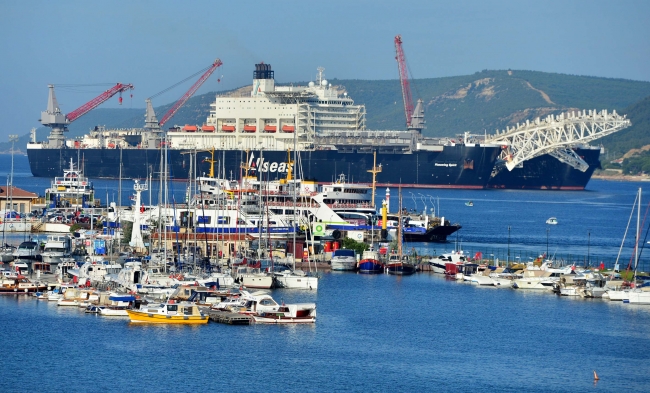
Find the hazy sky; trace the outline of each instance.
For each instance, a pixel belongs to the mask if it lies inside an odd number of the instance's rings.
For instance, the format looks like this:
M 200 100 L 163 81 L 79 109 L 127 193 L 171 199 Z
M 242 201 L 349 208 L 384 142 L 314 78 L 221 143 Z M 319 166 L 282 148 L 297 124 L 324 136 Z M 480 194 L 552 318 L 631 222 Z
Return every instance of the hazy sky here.
M 315 79 L 316 67 L 323 66 L 327 78 L 350 79 L 398 79 L 393 40 L 396 34 L 402 34 L 408 64 L 414 78 L 428 78 L 468 74 L 485 69 L 521 69 L 650 81 L 650 0 L 535 1 L 331 0 L 321 2 L 300 0 L 252 1 L 30 1 L 0 0 L 0 68 L 1 142 L 7 141 L 9 134 L 27 134 L 32 127 L 38 127 L 40 114 L 47 106 L 47 84 L 69 85 L 131 83 L 135 86 L 132 97 L 124 96 L 124 107 L 144 107 L 144 99 L 205 68 L 218 56 L 224 63 L 198 93 L 233 88 L 251 83 L 254 63 L 262 61 L 272 64 L 278 82 L 306 81 Z M 108 86 L 57 88 L 57 96 L 62 109 L 66 114 L 106 90 Z M 154 105 L 170 103 L 179 98 L 193 83 L 189 82 L 155 99 Z M 113 98 L 102 107 L 117 107 L 117 98 Z

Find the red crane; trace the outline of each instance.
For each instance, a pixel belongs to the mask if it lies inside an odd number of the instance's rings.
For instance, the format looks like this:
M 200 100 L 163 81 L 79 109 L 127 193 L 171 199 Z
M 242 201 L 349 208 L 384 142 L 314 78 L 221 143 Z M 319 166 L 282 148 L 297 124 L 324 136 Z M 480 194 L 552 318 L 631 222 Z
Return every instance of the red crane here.
M 134 88 L 132 84 L 124 84 L 118 83 L 113 87 L 105 91 L 105 92 L 71 112 L 66 115 L 69 124 L 85 114 L 98 106 L 112 97 L 116 94 L 120 93 L 119 102 L 121 106 L 122 100 L 121 93 L 127 90 L 131 90 Z
M 398 68 L 399 72 L 406 118 L 407 128 L 411 127 L 412 116 L 414 111 L 414 109 L 407 69 L 405 57 L 403 52 L 401 35 L 397 35 L 394 40 L 396 51 L 396 59 L 398 63 Z
M 172 117 L 176 114 L 176 113 L 186 102 L 201 86 L 222 63 L 220 59 L 216 59 L 213 63 L 185 94 L 168 110 L 159 123 L 161 127 Z

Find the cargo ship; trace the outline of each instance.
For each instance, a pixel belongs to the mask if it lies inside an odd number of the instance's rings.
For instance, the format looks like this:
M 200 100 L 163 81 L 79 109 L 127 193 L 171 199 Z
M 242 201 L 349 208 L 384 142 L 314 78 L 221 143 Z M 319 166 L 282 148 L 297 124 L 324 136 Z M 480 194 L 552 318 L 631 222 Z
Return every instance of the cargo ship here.
M 428 188 L 484 189 L 487 184 L 502 147 L 496 144 L 474 143 L 459 143 L 449 138 L 430 138 L 422 136 L 418 130 L 379 131 L 367 130 L 365 124 L 365 106 L 356 104 L 342 88 L 333 86 L 324 78 L 323 68 L 319 68 L 316 80 L 305 86 L 275 85 L 274 72 L 269 64 L 256 64 L 250 94 L 216 96 L 204 125 L 187 125 L 161 129 L 151 104 L 148 100 L 143 129 L 95 129 L 83 137 L 63 139 L 61 130 L 50 135 L 48 142 L 36 142 L 34 131 L 27 149 L 32 174 L 37 177 L 53 177 L 60 173 L 73 158 L 87 177 L 94 178 L 157 178 L 165 161 L 171 179 L 184 179 L 208 173 L 212 161 L 217 161 L 215 166 L 223 177 L 238 178 L 244 166 L 255 175 L 262 172 L 269 180 L 283 178 L 287 170 L 285 159 L 288 150 L 299 152 L 295 171 L 304 179 L 313 179 L 321 183 L 331 182 L 343 173 L 350 182 L 370 184 L 373 178 L 372 169 L 377 170 L 376 185 Z M 48 109 L 41 118 L 62 119 L 51 85 Z

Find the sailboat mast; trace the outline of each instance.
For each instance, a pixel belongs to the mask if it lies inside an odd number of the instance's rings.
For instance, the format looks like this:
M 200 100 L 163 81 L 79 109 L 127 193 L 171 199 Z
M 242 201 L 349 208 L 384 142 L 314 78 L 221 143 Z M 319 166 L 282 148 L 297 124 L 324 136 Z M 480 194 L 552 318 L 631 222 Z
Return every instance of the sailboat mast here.
M 638 197 L 637 218 L 636 237 L 635 242 L 636 240 L 635 249 L 635 258 L 634 279 L 634 283 L 636 283 L 636 274 L 638 265 L 639 249 L 640 222 L 641 206 L 641 204 L 642 188 L 639 188 L 638 193 Z

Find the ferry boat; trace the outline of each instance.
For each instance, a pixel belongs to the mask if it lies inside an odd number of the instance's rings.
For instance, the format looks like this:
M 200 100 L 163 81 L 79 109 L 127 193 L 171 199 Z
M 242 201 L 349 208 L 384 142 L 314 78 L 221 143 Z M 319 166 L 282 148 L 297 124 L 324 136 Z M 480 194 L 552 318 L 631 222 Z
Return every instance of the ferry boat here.
M 283 177 L 287 170 L 283 164 L 284 152 L 295 145 L 300 157 L 303 179 L 316 179 L 319 183 L 331 182 L 338 173 L 344 172 L 353 183 L 372 183 L 372 175 L 367 171 L 373 167 L 374 152 L 382 170 L 376 185 L 411 187 L 484 189 L 502 148 L 498 145 L 460 141 L 449 138 L 426 138 L 417 130 L 371 131 L 366 129 L 366 106 L 356 104 L 341 87 L 334 86 L 324 78 L 324 68 L 319 68 L 317 78 L 306 86 L 276 85 L 271 65 L 260 63 L 255 66 L 251 93 L 245 96 L 237 96 L 233 93 L 217 96 L 204 125 L 191 128 L 175 127 L 161 130 L 151 104 L 147 102 L 145 127 L 140 129 L 108 130 L 97 128 L 86 135 L 68 140 L 61 139 L 61 128 L 46 142 L 37 142 L 35 131 L 27 148 L 32 175 L 39 177 L 54 177 L 63 170 L 64 163 L 75 159 L 82 164 L 86 175 L 95 178 L 118 178 L 122 169 L 122 178 L 146 178 L 161 172 L 159 166 L 162 149 L 168 153 L 169 173 L 175 180 L 189 177 L 190 161 L 200 163 L 197 172 L 207 172 L 209 154 L 206 150 L 214 147 L 224 173 L 239 173 L 245 150 L 250 152 L 247 163 L 254 175 L 261 171 L 271 180 Z M 51 87 L 48 108 L 40 117 L 48 124 L 65 123 Z
M 48 208 L 83 208 L 94 207 L 94 189 L 92 183 L 87 179 L 79 169 L 76 169 L 72 158 L 70 158 L 70 166 L 63 170 L 63 176 L 55 177 L 51 184 L 50 188 L 46 188 L 46 194 L 45 199 Z

